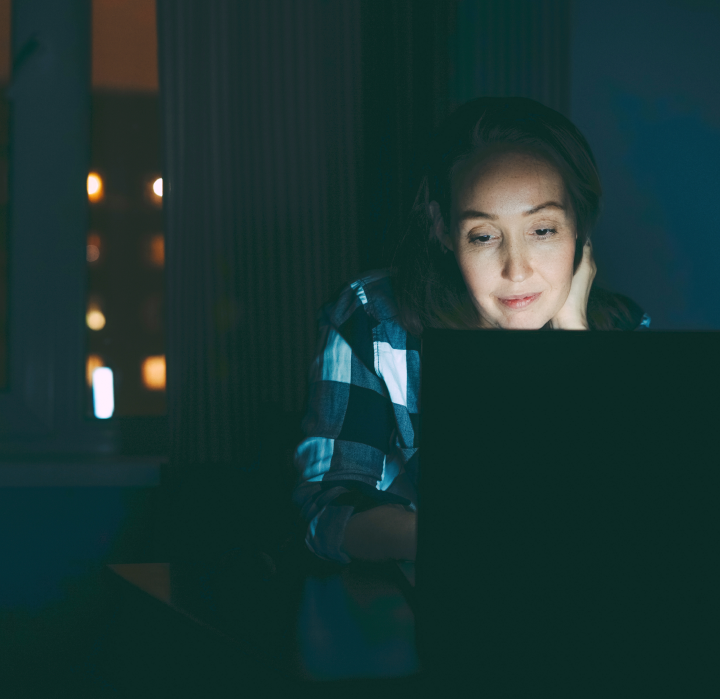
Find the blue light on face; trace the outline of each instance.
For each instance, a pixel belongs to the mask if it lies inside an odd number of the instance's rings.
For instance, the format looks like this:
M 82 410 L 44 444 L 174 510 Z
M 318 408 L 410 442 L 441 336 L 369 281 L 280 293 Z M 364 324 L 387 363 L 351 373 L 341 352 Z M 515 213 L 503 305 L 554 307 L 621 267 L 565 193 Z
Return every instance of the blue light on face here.
M 111 417 L 114 411 L 114 402 L 113 373 L 111 369 L 106 367 L 101 367 L 94 370 L 92 376 L 94 413 L 96 418 L 106 419 Z

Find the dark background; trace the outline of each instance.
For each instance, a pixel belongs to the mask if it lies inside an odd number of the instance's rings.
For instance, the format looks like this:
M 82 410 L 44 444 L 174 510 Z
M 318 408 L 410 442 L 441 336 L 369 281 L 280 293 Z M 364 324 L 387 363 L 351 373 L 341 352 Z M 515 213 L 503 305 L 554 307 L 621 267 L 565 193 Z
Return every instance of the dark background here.
M 666 0 L 656 3 L 640 1 L 625 3 L 611 1 L 600 6 L 591 2 L 575 2 L 573 12 L 571 118 L 587 137 L 596 156 L 605 189 L 605 211 L 596 231 L 598 282 L 631 296 L 651 315 L 654 329 L 713 330 L 720 328 L 720 313 L 713 288 L 715 261 L 719 255 L 711 212 L 718 182 L 717 163 L 720 152 L 720 99 L 714 87 L 719 79 L 718 48 L 713 38 L 720 22 L 720 4 L 715 0 Z
M 0 587 L 0 657 L 32 657 L 29 651 L 92 627 L 95 564 L 166 560 L 174 556 L 212 556 L 237 543 L 253 521 L 252 538 L 270 551 L 290 530 L 291 454 L 306 393 L 306 374 L 315 344 L 315 311 L 334 289 L 360 272 L 381 265 L 414 197 L 413 156 L 422 140 L 455 106 L 479 95 L 523 95 L 537 99 L 569 116 L 588 139 L 598 161 L 605 192 L 604 212 L 594 237 L 599 284 L 632 297 L 652 318 L 652 328 L 686 330 L 720 328 L 714 278 L 719 243 L 713 234 L 720 151 L 720 100 L 718 96 L 720 4 L 708 1 L 474 0 L 225 1 L 158 0 L 161 149 L 165 187 L 165 348 L 168 366 L 167 418 L 96 423 L 83 419 L 85 246 L 89 222 L 84 180 L 90 167 L 89 1 L 16 0 L 13 6 L 13 80 L 11 84 L 10 215 L 5 244 L 10 333 L 8 383 L 0 402 L 0 552 L 4 572 Z

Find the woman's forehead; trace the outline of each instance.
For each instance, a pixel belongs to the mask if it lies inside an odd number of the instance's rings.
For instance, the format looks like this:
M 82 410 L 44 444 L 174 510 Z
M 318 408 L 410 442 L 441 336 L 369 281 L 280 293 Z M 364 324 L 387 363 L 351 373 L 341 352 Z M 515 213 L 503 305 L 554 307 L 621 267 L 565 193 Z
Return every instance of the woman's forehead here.
M 483 158 L 467 165 L 454 181 L 453 191 L 455 200 L 487 198 L 491 200 L 504 197 L 510 194 L 533 197 L 538 196 L 550 196 L 564 199 L 565 191 L 564 183 L 558 171 L 548 163 L 523 153 L 511 153 L 489 158 Z

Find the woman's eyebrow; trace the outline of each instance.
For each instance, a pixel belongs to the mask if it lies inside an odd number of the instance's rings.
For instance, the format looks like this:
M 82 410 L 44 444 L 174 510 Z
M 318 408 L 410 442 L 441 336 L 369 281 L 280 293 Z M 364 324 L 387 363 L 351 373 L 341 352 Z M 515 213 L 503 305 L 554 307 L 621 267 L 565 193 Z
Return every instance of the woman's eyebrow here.
M 460 222 L 470 219 L 477 219 L 479 218 L 493 220 L 497 220 L 499 216 L 474 210 L 467 210 L 458 215 L 457 221 Z M 563 211 L 566 210 L 564 206 L 554 201 L 549 201 L 534 207 L 523 213 L 523 216 L 529 216 L 544 208 L 557 208 Z

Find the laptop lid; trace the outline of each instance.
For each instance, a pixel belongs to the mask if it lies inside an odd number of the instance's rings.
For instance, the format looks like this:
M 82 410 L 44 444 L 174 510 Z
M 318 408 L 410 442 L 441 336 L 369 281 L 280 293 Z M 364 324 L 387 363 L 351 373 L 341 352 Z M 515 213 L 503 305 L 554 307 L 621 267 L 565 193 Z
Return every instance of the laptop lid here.
M 440 680 L 491 692 L 488 696 L 559 696 L 644 696 L 673 687 L 682 692 L 718 685 L 718 626 L 720 524 L 718 450 L 720 332 L 625 332 L 454 331 L 425 330 L 422 346 L 420 465 L 416 575 L 418 652 L 424 671 Z

